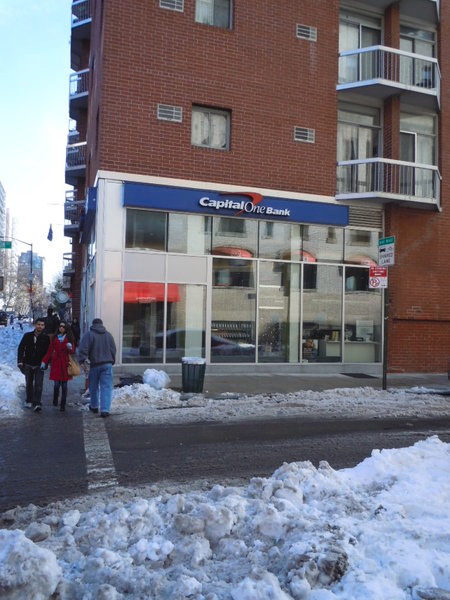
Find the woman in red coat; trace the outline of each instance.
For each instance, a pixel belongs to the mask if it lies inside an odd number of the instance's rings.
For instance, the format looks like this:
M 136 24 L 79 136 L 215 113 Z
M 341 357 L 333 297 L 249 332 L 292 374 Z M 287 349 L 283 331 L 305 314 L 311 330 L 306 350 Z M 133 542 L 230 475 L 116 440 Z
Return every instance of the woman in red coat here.
M 58 328 L 58 333 L 52 338 L 48 352 L 44 357 L 40 368 L 44 370 L 51 361 L 50 380 L 54 381 L 53 405 L 58 406 L 59 390 L 61 386 L 62 391 L 60 411 L 65 411 L 67 395 L 67 381 L 73 378 L 67 374 L 67 369 L 69 361 L 69 354 L 74 354 L 75 350 L 72 333 L 70 329 L 65 322 L 61 321 Z

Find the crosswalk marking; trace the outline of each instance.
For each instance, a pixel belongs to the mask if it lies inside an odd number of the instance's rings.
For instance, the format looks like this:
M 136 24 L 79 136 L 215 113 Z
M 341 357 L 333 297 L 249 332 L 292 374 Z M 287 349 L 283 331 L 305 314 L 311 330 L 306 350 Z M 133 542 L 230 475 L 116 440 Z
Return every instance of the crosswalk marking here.
M 88 490 L 97 490 L 101 488 L 112 487 L 118 485 L 117 478 L 104 419 L 94 417 L 90 412 L 83 414 L 83 430 L 86 461 L 87 466 L 88 486 Z

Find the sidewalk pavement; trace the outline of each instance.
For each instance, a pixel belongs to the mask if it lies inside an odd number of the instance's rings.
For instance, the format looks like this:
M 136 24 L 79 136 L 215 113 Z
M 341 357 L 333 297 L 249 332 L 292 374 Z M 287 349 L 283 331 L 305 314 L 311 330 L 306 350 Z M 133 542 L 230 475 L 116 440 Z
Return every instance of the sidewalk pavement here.
M 230 393 L 245 396 L 261 394 L 284 393 L 296 392 L 302 390 L 322 391 L 327 389 L 344 388 L 369 387 L 382 390 L 382 377 L 365 375 L 323 374 L 319 375 L 303 374 L 276 374 L 272 373 L 262 374 L 215 374 L 206 372 L 204 381 L 203 394 L 207 397 L 214 397 L 221 394 Z M 387 389 L 394 388 L 423 388 L 432 389 L 450 396 L 450 382 L 446 373 L 435 374 L 421 373 L 413 374 L 388 374 L 386 379 Z M 69 383 L 68 400 L 80 402 L 81 396 L 85 389 L 85 376 L 80 376 Z M 169 387 L 177 391 L 182 391 L 181 373 L 177 375 L 170 375 L 170 382 Z

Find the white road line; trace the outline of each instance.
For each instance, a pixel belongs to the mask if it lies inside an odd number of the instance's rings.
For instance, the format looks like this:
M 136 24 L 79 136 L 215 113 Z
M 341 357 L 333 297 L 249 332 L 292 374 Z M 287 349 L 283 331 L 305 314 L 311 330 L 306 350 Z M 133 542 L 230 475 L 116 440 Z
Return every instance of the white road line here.
M 94 416 L 90 412 L 83 414 L 83 427 L 85 454 L 87 467 L 88 485 L 88 490 L 94 490 L 118 485 L 114 464 L 105 425 L 105 420 Z

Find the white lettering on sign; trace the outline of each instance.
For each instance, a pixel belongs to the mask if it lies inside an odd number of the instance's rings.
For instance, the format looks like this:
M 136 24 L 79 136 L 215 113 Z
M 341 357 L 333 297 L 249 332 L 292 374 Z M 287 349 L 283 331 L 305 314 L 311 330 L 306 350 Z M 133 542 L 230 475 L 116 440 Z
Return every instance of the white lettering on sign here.
M 229 199 L 219 200 L 212 199 L 208 197 L 203 197 L 199 200 L 199 204 L 204 207 L 213 208 L 217 211 L 221 209 L 239 211 L 251 214 L 261 214 L 281 216 L 290 216 L 290 209 L 285 208 L 281 209 L 274 208 L 270 206 L 267 207 L 253 204 L 251 201 L 237 201 Z

